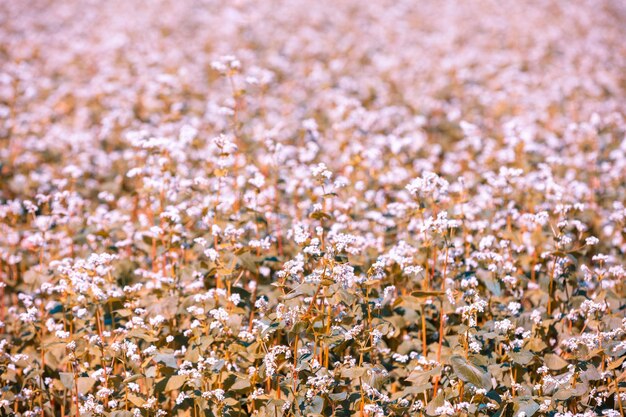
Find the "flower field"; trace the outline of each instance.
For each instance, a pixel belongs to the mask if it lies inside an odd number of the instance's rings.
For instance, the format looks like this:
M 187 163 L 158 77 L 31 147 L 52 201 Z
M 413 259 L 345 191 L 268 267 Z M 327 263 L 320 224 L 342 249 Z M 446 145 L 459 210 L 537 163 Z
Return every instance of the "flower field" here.
M 626 397 L 626 4 L 618 0 L 421 0 L 230 0 L 31 0 L 0 0 L 0 416 L 162 417 L 447 416 L 544 417 L 625 417 Z

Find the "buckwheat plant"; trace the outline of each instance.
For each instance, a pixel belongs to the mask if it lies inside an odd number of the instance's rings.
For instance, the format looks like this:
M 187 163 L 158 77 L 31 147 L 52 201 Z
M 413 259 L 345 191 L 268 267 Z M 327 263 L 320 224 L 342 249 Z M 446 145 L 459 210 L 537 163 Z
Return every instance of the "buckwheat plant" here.
M 626 4 L 618 0 L 477 0 L 462 2 L 450 0 L 311 0 L 235 1 L 197 0 L 22 1 L 0 0 L 0 415 L 32 417 L 229 417 L 382 416 L 626 417 Z

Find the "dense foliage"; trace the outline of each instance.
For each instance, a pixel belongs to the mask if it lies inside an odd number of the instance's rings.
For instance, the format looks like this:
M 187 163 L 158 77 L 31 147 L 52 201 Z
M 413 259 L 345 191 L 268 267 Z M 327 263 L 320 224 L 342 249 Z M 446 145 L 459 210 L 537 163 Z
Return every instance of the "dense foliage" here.
M 450 1 L 350 0 L 282 1 L 118 0 L 0 1 L 0 414 L 20 416 L 380 416 L 623 417 L 626 400 L 626 206 L 626 8 L 621 1 Z

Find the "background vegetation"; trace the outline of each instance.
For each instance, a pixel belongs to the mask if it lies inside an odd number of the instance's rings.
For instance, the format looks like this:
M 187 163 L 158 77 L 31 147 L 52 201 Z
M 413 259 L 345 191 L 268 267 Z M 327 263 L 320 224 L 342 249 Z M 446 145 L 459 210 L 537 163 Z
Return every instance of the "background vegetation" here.
M 229 1 L 35 1 L 0 1 L 0 414 L 20 416 L 477 416 L 624 417 L 626 338 L 625 302 L 626 202 L 626 10 L 620 1 Z

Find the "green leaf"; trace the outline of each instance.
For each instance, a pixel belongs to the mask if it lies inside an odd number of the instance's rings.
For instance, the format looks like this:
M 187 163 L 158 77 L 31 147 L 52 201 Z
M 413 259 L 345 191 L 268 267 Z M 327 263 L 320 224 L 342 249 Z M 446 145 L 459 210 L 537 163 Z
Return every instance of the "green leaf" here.
M 526 350 L 522 350 L 518 352 L 510 352 L 509 355 L 513 361 L 514 362 L 521 365 L 526 365 L 532 361 L 534 357 L 534 356 L 530 351 Z
M 526 347 L 532 351 L 537 353 L 540 352 L 546 348 L 547 348 L 547 345 L 539 338 L 535 337 L 535 338 L 530 339 L 526 345 Z
M 239 390 L 243 390 L 249 388 L 251 385 L 249 380 L 247 379 L 238 379 L 230 388 L 230 390 L 235 390 L 235 391 Z
M 587 364 L 587 369 L 580 374 L 580 377 L 583 382 L 596 381 L 602 380 L 603 379 L 601 374 L 595 366 L 591 364 Z
M 470 383 L 479 388 L 490 390 L 492 387 L 491 377 L 489 373 L 481 368 L 469 362 L 463 357 L 458 355 L 454 355 L 450 359 L 454 372 L 458 378 L 465 382 Z
M 157 363 L 161 363 L 165 365 L 170 368 L 177 369 L 178 367 L 177 361 L 175 356 L 172 354 L 159 354 L 154 357 L 154 359 Z
M 608 370 L 612 370 L 617 368 L 621 366 L 624 361 L 625 359 L 626 361 L 626 356 L 624 356 L 609 363 L 608 368 Z
M 514 401 L 514 405 L 513 409 L 516 416 L 520 415 L 520 413 L 524 413 L 526 417 L 531 417 L 539 410 L 540 406 L 534 401 L 530 399 L 516 398 Z
M 97 381 L 93 378 L 89 377 L 81 377 L 77 378 L 77 385 L 78 391 L 80 394 L 84 394 L 90 391 L 96 382 Z
M 406 379 L 406 381 L 412 382 L 416 385 L 420 385 L 425 384 L 429 382 L 432 376 L 439 375 L 441 372 L 441 368 L 440 366 L 433 369 L 427 371 L 421 370 L 423 371 L 413 370 Z
M 347 392 L 342 392 L 338 393 L 332 393 L 328 394 L 328 397 L 333 401 L 337 402 L 341 402 L 345 400 L 348 396 Z
M 58 375 L 60 375 L 60 380 L 64 387 L 71 390 L 73 388 L 74 382 L 74 377 L 73 373 L 63 372 L 62 372 Z
M 136 328 L 132 330 L 126 335 L 127 338 L 136 337 L 144 340 L 148 342 L 155 342 L 159 340 L 159 339 L 155 337 L 150 335 L 144 330 L 139 328 Z
M 128 396 L 128 400 L 135 405 L 135 406 L 140 407 L 145 403 L 145 400 L 142 398 L 138 396 L 133 394 L 129 394 Z
M 435 416 L 440 415 L 436 413 L 437 408 L 441 407 L 443 406 L 445 402 L 445 398 L 443 390 L 441 390 L 435 398 L 431 401 L 429 403 L 426 409 L 426 413 L 430 416 Z
M 123 380 L 123 383 L 127 384 L 125 383 L 133 382 L 143 377 L 142 375 L 138 374 L 135 375 L 133 375 Z
M 406 295 L 398 298 L 397 301 L 401 305 L 406 308 L 414 310 L 420 310 L 423 305 L 424 305 L 425 301 L 420 299 L 421 298 L 410 296 L 411 295 Z
M 187 375 L 174 375 L 169 378 L 167 383 L 165 389 L 166 392 L 179 389 L 179 388 L 183 386 L 187 379 Z
M 229 397 L 227 398 L 225 398 L 224 403 L 229 406 L 235 406 L 239 404 L 239 400 L 238 402 L 237 399 Z
M 552 398 L 563 401 L 567 400 L 573 397 L 578 397 L 583 395 L 587 393 L 588 387 L 584 384 L 579 384 L 574 388 L 562 388 L 558 390 L 555 394 L 553 394 Z
M 323 411 L 324 407 L 324 399 L 320 396 L 315 396 L 305 409 L 305 414 L 308 415 L 321 415 Z
M 558 370 L 562 369 L 568 365 L 568 362 L 556 354 L 549 353 L 544 356 L 544 362 L 547 367 L 552 370 Z
M 348 378 L 353 379 L 361 377 L 365 374 L 366 370 L 362 367 L 353 367 L 355 368 L 350 368 L 342 370 L 342 374 L 341 374 L 343 378 Z

